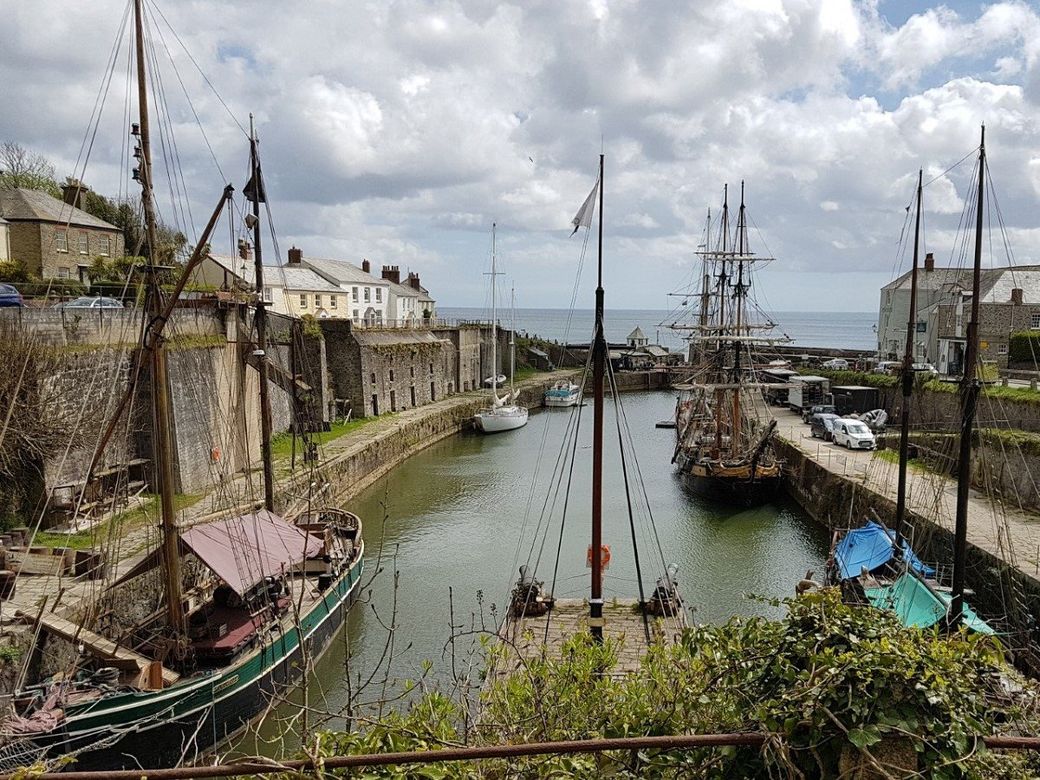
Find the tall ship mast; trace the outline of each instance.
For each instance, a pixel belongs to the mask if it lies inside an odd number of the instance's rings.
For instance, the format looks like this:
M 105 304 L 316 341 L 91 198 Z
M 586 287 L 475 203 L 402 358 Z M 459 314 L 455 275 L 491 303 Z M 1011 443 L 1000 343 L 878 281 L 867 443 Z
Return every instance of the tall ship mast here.
M 706 244 L 698 253 L 702 266 L 696 323 L 682 328 L 689 331 L 691 370 L 689 378 L 676 386 L 680 393 L 676 408 L 676 442 L 673 459 L 691 492 L 714 499 L 741 505 L 754 505 L 770 500 L 779 488 L 781 468 L 770 443 L 776 426 L 756 378 L 756 348 L 779 340 L 768 335 L 774 324 L 754 307 L 750 296 L 756 267 L 772 259 L 751 253 L 748 240 L 748 221 L 742 182 L 735 234 L 730 236 L 730 211 L 726 187 L 716 236 L 712 242 L 710 216 Z

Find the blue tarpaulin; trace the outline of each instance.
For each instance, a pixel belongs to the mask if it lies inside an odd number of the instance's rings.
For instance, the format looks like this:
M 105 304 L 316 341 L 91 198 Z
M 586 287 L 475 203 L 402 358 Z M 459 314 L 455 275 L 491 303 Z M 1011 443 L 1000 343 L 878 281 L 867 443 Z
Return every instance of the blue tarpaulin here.
M 903 574 L 892 584 L 886 587 L 865 589 L 865 593 L 872 605 L 878 608 L 894 611 L 904 625 L 910 627 L 928 628 L 946 619 L 951 601 L 950 595 L 934 591 L 912 574 Z M 993 629 L 974 613 L 967 604 L 962 603 L 963 624 L 976 633 L 993 634 Z
M 868 521 L 864 526 L 848 531 L 835 548 L 835 559 L 842 581 L 860 576 L 864 569 L 870 572 L 885 564 L 895 556 L 894 532 L 873 521 Z M 934 575 L 934 569 L 923 564 L 914 553 L 904 537 L 903 542 L 903 559 L 915 570 L 925 576 Z

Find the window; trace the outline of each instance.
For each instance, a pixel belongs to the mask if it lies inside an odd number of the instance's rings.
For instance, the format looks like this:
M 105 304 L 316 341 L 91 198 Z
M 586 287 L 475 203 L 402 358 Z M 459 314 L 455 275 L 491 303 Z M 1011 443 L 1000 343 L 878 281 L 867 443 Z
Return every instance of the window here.
M 88 235 L 86 231 L 80 231 L 78 237 L 78 248 L 79 254 L 84 255 L 88 254 L 89 250 Z
M 1000 355 L 1004 355 L 1008 354 L 1008 343 L 1002 343 L 997 345 L 997 353 Z
M 369 287 L 364 287 L 364 302 L 370 302 L 371 298 L 371 291 Z
M 300 295 L 300 308 L 303 309 L 307 308 L 307 295 L 302 293 Z
M 61 252 L 68 252 L 68 248 L 67 231 L 63 230 L 57 230 L 55 234 L 55 243 L 56 251 Z
M 390 394 L 390 400 L 391 412 L 397 412 L 396 397 L 395 390 L 391 390 L 389 396 Z
M 335 309 L 337 308 L 337 296 L 335 295 L 330 295 L 330 308 Z
M 314 304 L 315 308 L 320 308 L 322 304 L 322 296 L 319 294 L 314 294 Z
M 352 301 L 356 303 L 359 299 L 359 291 L 358 287 L 352 287 Z M 355 317 L 357 316 L 355 312 Z
M 434 364 L 431 362 L 429 365 L 429 373 L 432 375 L 434 372 Z
M 70 269 L 67 267 L 58 267 L 58 279 L 70 279 Z
M 1036 330 L 1040 329 L 1040 314 L 1031 314 L 1031 323 L 1030 328 Z
M 111 236 L 102 236 L 100 240 L 100 255 L 108 257 L 111 253 Z
M 370 380 L 373 385 L 376 383 L 376 375 L 373 371 L 370 375 Z
M 393 369 L 389 369 L 389 379 L 392 383 L 393 382 L 395 378 L 395 373 Z
M 382 300 L 382 288 L 376 288 L 375 291 L 375 298 L 376 302 L 381 302 Z
M 357 309 L 353 309 L 352 313 L 352 317 L 355 322 L 358 321 L 359 317 L 359 310 Z
M 265 287 L 263 291 L 263 300 L 269 303 L 273 302 L 273 289 L 270 287 Z
M 414 366 L 411 366 L 410 369 L 410 377 L 413 378 L 414 378 L 415 374 L 415 371 Z
M 410 386 L 410 396 L 411 406 L 414 407 L 416 406 L 416 390 L 414 386 Z

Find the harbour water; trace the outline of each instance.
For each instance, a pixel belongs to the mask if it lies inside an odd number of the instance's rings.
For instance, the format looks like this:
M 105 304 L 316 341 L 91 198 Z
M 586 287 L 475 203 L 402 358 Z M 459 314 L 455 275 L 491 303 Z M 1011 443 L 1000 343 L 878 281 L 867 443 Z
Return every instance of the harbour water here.
M 381 569 L 349 618 L 346 637 L 335 640 L 319 666 L 309 691 L 310 707 L 336 711 L 348 701 L 344 647 L 349 647 L 349 667 L 354 687 L 392 657 L 387 693 L 368 691 L 365 700 L 400 691 L 404 681 L 422 678 L 424 660 L 433 663 L 425 683 L 446 686 L 452 677 L 449 643 L 452 609 L 457 629 L 482 622 L 492 630 L 522 563 L 528 559 L 534 530 L 571 410 L 534 412 L 527 427 L 500 435 L 459 434 L 436 444 L 402 464 L 348 507 L 364 517 L 368 576 Z M 785 503 L 744 510 L 709 504 L 685 492 L 670 463 L 675 431 L 654 428 L 655 421 L 671 416 L 675 396 L 666 391 L 623 395 L 622 402 L 664 556 L 655 551 L 644 511 L 636 517 L 645 588 L 651 588 L 666 563 L 677 563 L 681 589 L 698 622 L 723 622 L 737 615 L 779 615 L 779 609 L 760 599 L 793 596 L 795 583 L 811 568 L 821 577 L 827 550 L 827 536 L 794 505 Z M 606 597 L 638 597 L 624 487 L 620 474 L 614 404 L 607 401 L 603 541 L 611 547 L 611 562 L 603 583 Z M 591 406 L 585 406 L 557 578 L 556 595 L 582 597 L 588 590 L 586 551 L 589 542 L 591 447 Z M 550 531 L 537 571 L 539 579 L 551 582 L 559 531 L 558 520 Z M 273 751 L 274 746 L 243 744 L 241 750 Z M 275 737 L 276 726 L 267 724 L 261 734 Z
M 773 333 L 778 336 L 785 335 L 797 346 L 873 350 L 877 348 L 875 327 L 877 323 L 877 312 L 777 312 L 771 315 L 777 327 Z M 518 331 L 550 340 L 576 342 L 588 342 L 593 326 L 593 309 L 518 309 L 515 314 L 516 327 Z M 607 314 L 605 324 L 607 339 L 612 342 L 622 342 L 637 325 L 651 341 L 674 349 L 683 346 L 682 334 L 669 328 L 667 323 L 676 321 L 677 313 L 660 310 L 611 310 Z M 482 308 L 464 308 L 438 307 L 438 316 L 448 320 L 487 319 L 491 315 Z M 499 319 L 505 324 L 511 316 L 507 314 Z

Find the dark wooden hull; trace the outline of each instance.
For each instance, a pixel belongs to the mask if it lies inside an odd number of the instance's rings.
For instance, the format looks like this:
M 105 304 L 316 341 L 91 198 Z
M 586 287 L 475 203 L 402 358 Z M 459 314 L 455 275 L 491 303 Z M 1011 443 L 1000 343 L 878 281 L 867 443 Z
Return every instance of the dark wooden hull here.
M 128 696 L 126 704 L 71 714 L 63 728 L 33 742 L 51 758 L 73 753 L 76 761 L 68 765 L 69 771 L 168 767 L 193 762 L 199 755 L 237 735 L 276 700 L 283 697 L 300 682 L 304 672 L 303 653 L 296 626 L 272 635 L 260 652 L 207 678 L 194 679 L 161 692 Z M 302 619 L 304 644 L 313 663 L 322 655 L 343 624 L 350 607 L 358 597 L 364 562 L 360 559 L 330 585 L 324 597 Z M 161 704 L 150 700 L 165 699 Z
M 697 475 L 684 471 L 681 476 L 685 488 L 696 495 L 716 502 L 745 507 L 757 506 L 776 500 L 780 487 L 780 476 L 759 477 L 752 481 L 744 477 L 707 476 Z

